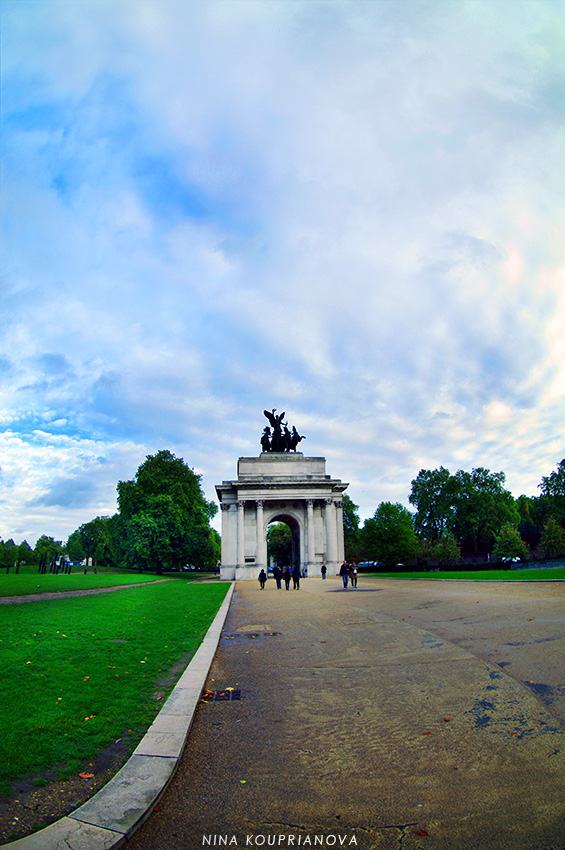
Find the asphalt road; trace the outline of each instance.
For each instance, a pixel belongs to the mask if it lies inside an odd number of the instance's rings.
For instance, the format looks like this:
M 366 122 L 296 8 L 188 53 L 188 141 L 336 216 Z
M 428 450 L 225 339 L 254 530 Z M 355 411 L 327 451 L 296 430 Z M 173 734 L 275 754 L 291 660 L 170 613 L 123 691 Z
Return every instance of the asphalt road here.
M 360 578 L 358 589 L 343 590 L 337 578 L 302 580 L 300 591 L 277 590 L 271 579 L 263 592 L 255 582 L 239 582 L 206 687 L 233 698 L 200 704 L 178 772 L 153 814 L 128 843 L 128 850 L 195 850 L 204 846 L 355 847 L 374 850 L 565 850 L 565 583 L 418 582 Z

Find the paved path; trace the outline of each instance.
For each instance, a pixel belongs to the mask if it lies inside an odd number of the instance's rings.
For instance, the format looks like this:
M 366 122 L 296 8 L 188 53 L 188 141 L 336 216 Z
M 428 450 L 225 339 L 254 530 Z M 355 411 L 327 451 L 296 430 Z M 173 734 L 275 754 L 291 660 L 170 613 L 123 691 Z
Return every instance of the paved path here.
M 111 586 L 107 587 L 77 590 L 46 592 L 42 593 L 0 597 L 0 604 L 18 604 L 36 601 L 43 601 L 64 598 L 78 597 L 115 591 L 123 589 L 128 589 L 141 586 L 146 586 L 172 580 L 167 578 L 153 581 Z
M 193 850 L 205 846 L 354 846 L 368 850 L 565 850 L 565 765 L 564 584 L 541 583 L 413 582 L 361 578 L 359 589 L 342 590 L 337 579 L 303 581 L 300 591 L 277 591 L 270 580 L 264 592 L 253 582 L 238 582 L 220 645 L 206 684 L 210 690 L 240 689 L 241 699 L 200 704 L 177 774 L 150 818 L 128 842 L 128 850 Z

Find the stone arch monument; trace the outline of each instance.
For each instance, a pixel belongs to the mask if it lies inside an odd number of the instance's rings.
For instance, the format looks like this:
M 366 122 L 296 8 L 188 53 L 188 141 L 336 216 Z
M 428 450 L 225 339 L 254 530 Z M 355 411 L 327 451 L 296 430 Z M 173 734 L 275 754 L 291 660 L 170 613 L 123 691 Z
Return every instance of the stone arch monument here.
M 294 562 L 309 576 L 320 576 L 322 563 L 326 563 L 328 575 L 337 573 L 344 557 L 343 512 L 343 492 L 349 485 L 326 474 L 326 460 L 322 457 L 306 457 L 291 446 L 286 451 L 266 450 L 257 457 L 239 457 L 236 480 L 226 481 L 216 487 L 221 509 L 222 526 L 221 579 L 256 579 L 261 567 L 267 568 L 266 530 L 269 524 L 276 521 L 285 522 L 291 528 Z M 262 447 L 268 449 L 268 442 L 263 438 Z

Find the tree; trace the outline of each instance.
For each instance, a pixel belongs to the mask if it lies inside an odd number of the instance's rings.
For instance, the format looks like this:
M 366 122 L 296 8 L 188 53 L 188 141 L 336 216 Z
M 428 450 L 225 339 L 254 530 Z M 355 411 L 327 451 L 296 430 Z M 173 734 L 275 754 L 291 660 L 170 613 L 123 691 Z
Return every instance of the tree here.
M 457 483 L 455 479 L 445 467 L 434 470 L 420 470 L 418 477 L 411 482 L 411 493 L 408 500 L 417 508 L 413 523 L 417 534 L 432 541 L 438 541 L 444 531 L 452 529 L 455 521 L 455 498 L 457 487 Z
M 554 517 L 550 517 L 544 526 L 540 542 L 540 550 L 547 558 L 556 558 L 565 555 L 565 532 L 557 522 Z
M 217 550 L 209 523 L 217 510 L 216 504 L 205 499 L 200 486 L 200 478 L 184 461 L 165 449 L 151 456 L 138 468 L 135 479 L 118 483 L 119 520 L 110 524 L 111 548 L 116 549 L 117 537 L 123 549 L 126 561 L 130 566 L 160 572 L 164 569 L 177 569 L 187 564 L 202 568 L 215 566 Z
M 285 523 L 273 523 L 267 527 L 267 552 L 268 562 L 272 556 L 277 565 L 281 566 L 290 565 L 292 560 L 292 534 L 289 526 Z
M 355 505 L 351 499 L 347 494 L 343 494 L 343 514 L 344 538 L 345 558 L 349 560 L 353 559 L 358 560 L 359 556 L 359 524 L 358 505 Z
M 18 548 L 12 538 L 9 540 L 1 543 L 0 550 L 0 558 L 2 566 L 13 567 L 17 559 L 17 552 Z
M 546 477 L 542 477 L 539 487 L 541 489 L 542 495 L 546 497 L 550 504 L 551 508 L 551 512 L 562 527 L 565 527 L 565 458 L 558 463 L 557 470 Z
M 87 557 L 84 548 L 82 538 L 79 530 L 75 530 L 68 538 L 66 546 L 66 553 L 68 558 L 72 561 L 81 562 Z
M 492 552 L 494 560 L 512 560 L 518 558 L 525 561 L 529 555 L 529 549 L 522 539 L 518 530 L 512 523 L 507 523 L 502 526 L 500 533 L 496 538 L 496 542 Z
M 505 476 L 503 472 L 493 473 L 484 468 L 475 468 L 470 473 L 460 470 L 456 473 L 455 512 L 455 533 L 462 546 L 466 545 L 476 553 L 481 549 L 489 551 L 494 543 L 497 534 L 505 523 L 518 524 L 519 516 L 512 494 L 504 488 Z
M 373 517 L 365 521 L 361 534 L 361 545 L 363 557 L 368 560 L 376 560 L 390 567 L 400 563 L 404 564 L 413 562 L 418 550 L 418 541 L 414 528 L 412 516 L 408 510 L 399 503 L 383 502 L 377 508 Z
M 77 560 L 90 559 L 92 564 L 99 563 L 105 559 L 105 551 L 107 535 L 106 528 L 109 517 L 97 517 L 87 523 L 82 524 L 75 533 L 80 541 L 83 554 L 81 558 L 72 559 Z
M 63 546 L 61 541 L 56 541 L 51 537 L 44 535 L 42 535 L 37 541 L 34 548 L 34 554 L 39 562 L 41 556 L 46 557 L 49 563 L 63 554 Z
M 454 535 L 451 531 L 444 530 L 439 540 L 433 548 L 433 558 L 441 565 L 455 565 L 460 560 L 461 552 Z

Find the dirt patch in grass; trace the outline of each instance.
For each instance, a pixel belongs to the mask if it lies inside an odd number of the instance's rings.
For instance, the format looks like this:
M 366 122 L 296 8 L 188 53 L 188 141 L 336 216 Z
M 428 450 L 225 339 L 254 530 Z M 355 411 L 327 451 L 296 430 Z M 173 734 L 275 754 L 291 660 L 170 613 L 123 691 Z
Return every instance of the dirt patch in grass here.
M 65 780 L 58 779 L 56 770 L 50 770 L 13 782 L 13 794 L 0 798 L 0 844 L 8 843 L 40 829 L 69 814 L 89 799 L 113 777 L 126 762 L 144 733 L 134 734 L 130 731 L 126 731 L 123 737 L 98 753 L 96 757 L 81 764 L 76 774 Z

